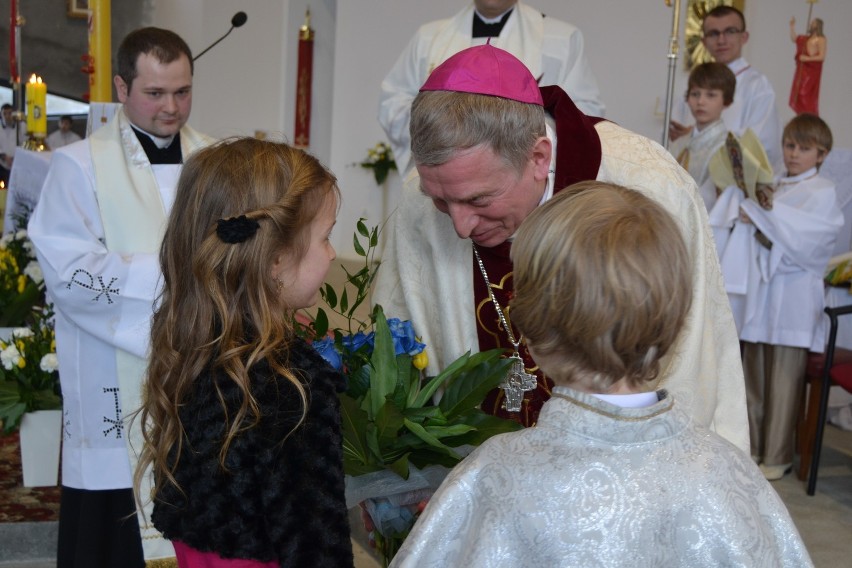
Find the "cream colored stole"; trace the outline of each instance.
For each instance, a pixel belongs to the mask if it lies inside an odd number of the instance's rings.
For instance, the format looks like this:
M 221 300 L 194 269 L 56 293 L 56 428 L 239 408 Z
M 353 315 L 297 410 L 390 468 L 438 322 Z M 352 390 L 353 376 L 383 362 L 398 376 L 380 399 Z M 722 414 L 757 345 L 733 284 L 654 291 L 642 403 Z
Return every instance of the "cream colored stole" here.
M 524 63 L 534 77 L 539 78 L 541 74 L 541 56 L 544 31 L 544 19 L 539 11 L 518 2 L 498 37 L 491 38 L 491 45 L 510 52 Z M 428 73 L 453 55 L 472 46 L 472 33 L 473 5 L 448 20 L 445 26 L 441 28 L 432 41 L 428 57 Z
M 89 139 L 94 169 L 97 197 L 108 250 L 121 253 L 158 253 L 167 219 L 158 184 L 150 163 L 123 110 L 119 109 L 112 121 L 92 134 Z M 147 364 L 146 360 L 119 349 L 116 355 L 122 414 L 125 420 L 125 434 L 132 473 L 135 469 L 142 444 L 141 428 L 138 420 L 127 419 L 141 406 L 141 387 Z M 139 493 L 146 509 L 138 512 L 138 517 L 146 565 L 150 567 L 177 566 L 172 545 L 150 524 L 150 515 L 153 505 L 148 498 L 152 485 L 150 470 L 143 480 Z M 184 125 L 180 133 L 182 154 L 185 159 L 193 152 L 214 141 Z

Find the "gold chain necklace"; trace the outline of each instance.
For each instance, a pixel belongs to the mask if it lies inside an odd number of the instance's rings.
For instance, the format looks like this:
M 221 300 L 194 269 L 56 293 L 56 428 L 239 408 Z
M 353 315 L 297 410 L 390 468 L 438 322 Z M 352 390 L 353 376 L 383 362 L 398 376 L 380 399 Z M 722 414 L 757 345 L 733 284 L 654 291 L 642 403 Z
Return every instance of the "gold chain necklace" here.
M 489 295 L 509 340 L 513 347 L 513 354 L 508 358 L 513 361 L 509 370 L 499 386 L 504 392 L 503 407 L 510 412 L 520 412 L 524 393 L 535 389 L 538 383 L 535 375 L 526 373 L 523 361 L 519 354 L 520 340 L 516 340 L 511 328 L 506 319 L 503 311 L 494 293 L 483 262 L 478 252 L 476 245 L 472 241 L 472 247 L 478 266 L 486 284 Z

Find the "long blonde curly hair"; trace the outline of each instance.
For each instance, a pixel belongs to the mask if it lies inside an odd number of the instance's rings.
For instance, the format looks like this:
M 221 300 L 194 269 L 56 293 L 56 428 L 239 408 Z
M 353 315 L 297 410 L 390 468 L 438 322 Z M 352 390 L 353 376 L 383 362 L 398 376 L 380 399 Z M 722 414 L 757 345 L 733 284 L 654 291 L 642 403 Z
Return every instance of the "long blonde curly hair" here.
M 218 372 L 230 379 L 242 392 L 241 405 L 236 412 L 225 407 L 222 391 L 215 386 L 224 411 L 226 434 L 219 453 L 219 462 L 223 469 L 230 444 L 239 433 L 259 423 L 260 409 L 250 389 L 249 368 L 265 360 L 274 372 L 290 381 L 301 395 L 304 418 L 308 398 L 300 380 L 288 369 L 286 345 L 294 338 L 292 307 L 283 304 L 271 275 L 272 262 L 284 251 L 296 263 L 308 250 L 310 225 L 329 198 L 340 199 L 335 177 L 312 156 L 285 144 L 246 138 L 231 138 L 196 152 L 184 164 L 159 255 L 164 285 L 152 322 L 150 359 L 143 391 L 143 407 L 135 418 L 140 420 L 144 443 L 134 477 L 137 499 L 154 498 L 159 487 L 168 482 L 179 488 L 174 475 L 184 444 L 184 428 L 178 412 L 192 392 L 195 380 L 206 370 Z M 217 234 L 217 220 L 243 216 L 260 224 L 255 234 L 242 242 L 227 244 Z M 150 496 L 137 495 L 147 467 L 153 467 L 155 490 Z

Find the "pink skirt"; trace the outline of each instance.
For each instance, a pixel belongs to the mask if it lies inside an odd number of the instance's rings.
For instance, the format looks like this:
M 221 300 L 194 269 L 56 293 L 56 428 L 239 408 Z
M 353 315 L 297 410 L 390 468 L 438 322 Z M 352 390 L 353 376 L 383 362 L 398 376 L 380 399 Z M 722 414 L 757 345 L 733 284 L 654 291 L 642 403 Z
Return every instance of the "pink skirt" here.
M 277 561 L 264 562 L 260 561 L 244 559 L 225 559 L 215 553 L 209 552 L 201 552 L 179 541 L 171 541 L 174 547 L 179 568 L 278 568 L 279 565 Z

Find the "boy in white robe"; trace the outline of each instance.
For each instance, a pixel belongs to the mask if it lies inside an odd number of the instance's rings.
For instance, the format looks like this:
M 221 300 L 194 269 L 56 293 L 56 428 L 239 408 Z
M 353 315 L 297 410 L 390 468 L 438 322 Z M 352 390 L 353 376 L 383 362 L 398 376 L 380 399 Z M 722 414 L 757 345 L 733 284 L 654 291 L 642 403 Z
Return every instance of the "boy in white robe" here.
M 693 299 L 689 255 L 674 218 L 659 205 L 637 191 L 594 180 L 569 186 L 530 214 L 518 230 L 512 251 L 516 283 L 510 313 L 538 362 L 555 381 L 552 398 L 545 403 L 536 427 L 491 438 L 451 471 L 426 508 L 390 566 L 395 567 L 557 567 L 590 566 L 624 567 L 813 566 L 786 508 L 746 453 L 691 420 L 681 400 L 662 390 L 654 391 L 664 354 L 678 350 L 676 341 Z
M 752 454 L 769 480 L 779 479 L 790 470 L 793 461 L 795 424 L 801 397 L 808 351 L 822 352 L 825 342 L 825 331 L 822 323 L 824 304 L 823 276 L 837 236 L 844 223 L 842 212 L 837 204 L 834 183 L 818 175 L 818 170 L 832 146 L 832 134 L 826 123 L 815 115 L 802 114 L 792 119 L 784 129 L 783 150 L 787 175 L 776 180 L 771 209 L 766 209 L 751 199 L 742 199 L 733 230 L 750 235 L 746 242 L 748 250 L 742 272 L 733 277 L 745 287 L 743 293 L 728 288 L 743 347 L 743 363 L 747 393 Z M 729 264 L 723 256 L 722 263 L 727 283 L 730 274 L 724 270 Z
M 735 98 L 736 76 L 726 65 L 714 62 L 697 65 L 689 75 L 688 84 L 685 100 L 695 121 L 695 128 L 688 134 L 679 138 L 672 143 L 670 151 L 682 167 L 687 170 L 696 182 L 708 212 L 712 209 L 717 197 L 717 188 L 710 178 L 709 169 L 710 159 L 725 142 L 729 132 L 722 118 L 722 112 L 732 104 Z

